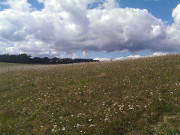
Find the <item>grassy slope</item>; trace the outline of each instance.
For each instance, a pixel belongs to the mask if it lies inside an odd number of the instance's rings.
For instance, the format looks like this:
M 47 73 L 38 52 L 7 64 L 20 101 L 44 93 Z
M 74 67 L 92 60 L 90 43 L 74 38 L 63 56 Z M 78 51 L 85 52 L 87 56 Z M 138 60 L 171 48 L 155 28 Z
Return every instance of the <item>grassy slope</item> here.
M 171 56 L 166 56 L 114 62 L 107 62 L 66 65 L 53 65 L 49 66 L 45 65 L 13 65 L 4 67 L 2 62 L 0 66 L 0 134 L 67 134 L 71 135 L 82 134 L 112 134 L 127 134 L 131 135 L 136 134 L 173 134 L 179 134 L 180 104 L 180 55 L 169 55 Z

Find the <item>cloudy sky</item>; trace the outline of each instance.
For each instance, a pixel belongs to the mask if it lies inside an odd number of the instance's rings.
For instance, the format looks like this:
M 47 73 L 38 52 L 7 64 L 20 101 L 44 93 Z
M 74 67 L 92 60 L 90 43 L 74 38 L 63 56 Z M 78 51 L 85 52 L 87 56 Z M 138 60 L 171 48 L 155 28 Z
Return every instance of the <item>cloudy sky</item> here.
M 180 50 L 180 0 L 0 0 L 0 54 L 13 54 L 26 53 L 35 56 L 63 57 L 82 58 L 104 58 L 116 59 L 124 57 L 133 57 L 145 56 L 154 54 L 169 53 L 178 53 Z

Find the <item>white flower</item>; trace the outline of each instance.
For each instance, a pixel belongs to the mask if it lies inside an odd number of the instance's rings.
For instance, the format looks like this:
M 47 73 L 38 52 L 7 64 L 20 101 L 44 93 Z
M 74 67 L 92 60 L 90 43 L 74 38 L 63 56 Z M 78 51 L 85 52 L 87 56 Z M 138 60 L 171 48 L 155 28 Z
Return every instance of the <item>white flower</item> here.
M 64 126 L 62 129 L 62 131 L 65 131 L 66 130 Z
M 134 109 L 133 105 L 128 105 L 129 109 L 130 110 Z
M 88 120 L 89 122 L 93 120 L 91 119 Z
M 92 124 L 88 127 L 95 127 L 97 125 L 93 124 L 95 125 Z

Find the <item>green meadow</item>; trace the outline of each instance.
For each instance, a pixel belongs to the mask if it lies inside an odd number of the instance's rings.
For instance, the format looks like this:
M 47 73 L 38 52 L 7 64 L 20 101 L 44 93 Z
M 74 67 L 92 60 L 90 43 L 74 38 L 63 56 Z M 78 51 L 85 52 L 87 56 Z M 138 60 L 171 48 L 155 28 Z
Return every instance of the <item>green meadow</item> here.
M 30 65 L 20 64 L 0 63 L 0 135 L 44 135 L 48 134 L 57 135 L 79 135 L 83 134 L 88 135 L 152 135 L 180 135 L 180 54 L 172 55 L 127 60 L 104 62 L 86 63 L 62 65 Z

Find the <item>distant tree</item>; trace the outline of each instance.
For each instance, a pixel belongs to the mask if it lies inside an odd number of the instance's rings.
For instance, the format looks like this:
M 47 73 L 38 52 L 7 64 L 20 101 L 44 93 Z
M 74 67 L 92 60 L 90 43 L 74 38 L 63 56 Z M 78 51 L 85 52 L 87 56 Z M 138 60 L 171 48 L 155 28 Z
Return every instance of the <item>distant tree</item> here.
M 35 64 L 66 64 L 73 63 L 88 62 L 96 62 L 96 60 L 90 59 L 76 59 L 66 58 L 62 59 L 58 58 L 55 57 L 51 59 L 47 57 L 42 58 L 38 57 L 31 58 L 31 56 L 30 55 L 24 54 L 15 55 L 3 54 L 5 55 L 0 55 L 0 62 L 18 63 L 23 63 L 30 64 L 28 63 Z
M 41 62 L 42 60 L 42 64 L 49 64 L 50 63 L 50 59 L 47 57 L 43 57 L 45 58 L 42 58 Z
M 26 54 L 20 54 L 17 56 L 13 56 L 16 57 L 16 61 L 19 63 L 30 63 L 31 59 L 31 56 Z
M 42 59 L 38 57 L 34 57 L 33 59 L 32 57 L 31 63 L 36 64 L 42 64 L 41 60 Z
M 52 59 L 52 63 L 55 64 L 56 64 L 60 63 L 59 59 L 55 57 L 53 58 Z

